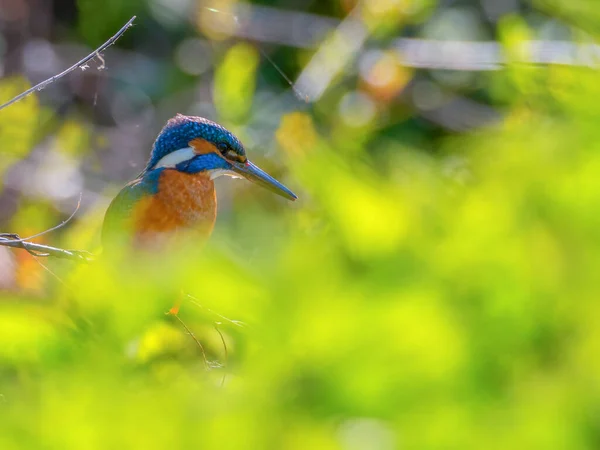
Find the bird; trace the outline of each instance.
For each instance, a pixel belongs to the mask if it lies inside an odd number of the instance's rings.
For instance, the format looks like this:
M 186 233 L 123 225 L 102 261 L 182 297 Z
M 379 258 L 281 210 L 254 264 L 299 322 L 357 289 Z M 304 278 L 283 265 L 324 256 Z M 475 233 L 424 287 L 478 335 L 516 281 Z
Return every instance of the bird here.
M 213 231 L 217 213 L 217 202 L 214 179 L 220 176 L 228 176 L 247 179 L 293 202 L 297 197 L 291 190 L 251 162 L 241 141 L 231 132 L 217 123 L 201 117 L 178 114 L 167 122 L 154 142 L 147 165 L 140 175 L 124 187 L 111 202 L 106 212 L 102 229 L 102 244 L 105 248 L 116 241 L 120 244 L 125 240 L 136 248 L 152 248 L 163 245 L 171 236 L 191 232 L 201 240 L 207 240 Z

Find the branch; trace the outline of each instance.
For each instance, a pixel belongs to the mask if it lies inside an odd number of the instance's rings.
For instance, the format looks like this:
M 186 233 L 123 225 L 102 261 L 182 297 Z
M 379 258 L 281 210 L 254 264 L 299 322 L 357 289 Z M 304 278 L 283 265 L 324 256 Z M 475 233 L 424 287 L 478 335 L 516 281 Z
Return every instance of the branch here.
M 90 262 L 94 260 L 94 255 L 88 252 L 79 250 L 68 250 L 49 246 L 41 244 L 32 243 L 21 239 L 17 234 L 5 233 L 0 233 L 0 246 L 23 249 L 37 257 L 48 257 L 50 256 L 80 262 Z
M 103 44 L 91 53 L 64 71 L 36 85 L 15 97 L 9 101 L 1 105 L 0 106 L 0 110 L 1 110 L 26 97 L 35 91 L 39 91 L 43 89 L 47 86 L 84 65 L 89 61 L 95 57 L 97 57 L 102 60 L 100 53 L 115 43 L 125 32 L 130 27 L 137 16 L 133 16 L 118 32 Z
M 95 258 L 90 252 L 75 250 L 67 250 L 29 242 L 32 239 L 57 230 L 69 223 L 74 217 L 80 208 L 82 196 L 81 193 L 76 208 L 70 216 L 59 224 L 49 229 L 33 235 L 26 238 L 22 238 L 18 235 L 13 233 L 0 233 L 0 246 L 24 249 L 34 256 L 39 257 L 45 257 L 52 256 L 60 258 L 74 260 L 80 262 L 90 262 Z
M 68 250 L 30 242 L 29 239 L 54 231 L 63 226 L 71 220 L 79 208 L 81 200 L 81 195 L 75 212 L 69 218 L 58 225 L 50 229 L 27 238 L 21 238 L 18 234 L 10 233 L 0 233 L 0 246 L 22 249 L 37 257 L 48 257 L 50 256 L 80 262 L 89 262 L 94 260 L 94 255 L 86 251 L 74 250 Z M 1 110 L 19 101 L 32 93 L 43 89 L 47 86 L 77 69 L 85 65 L 89 61 L 95 57 L 99 58 L 104 66 L 104 61 L 100 53 L 112 45 L 131 27 L 136 16 L 133 16 L 118 32 L 90 54 L 62 72 L 34 86 L 5 103 L 0 106 Z

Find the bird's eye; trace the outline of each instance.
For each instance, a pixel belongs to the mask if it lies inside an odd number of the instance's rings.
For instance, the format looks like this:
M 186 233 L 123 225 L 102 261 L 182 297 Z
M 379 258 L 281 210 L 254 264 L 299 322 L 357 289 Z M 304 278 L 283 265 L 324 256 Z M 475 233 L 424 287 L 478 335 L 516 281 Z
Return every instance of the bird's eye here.
M 229 145 L 225 142 L 219 142 L 217 145 L 217 147 L 222 154 L 226 154 L 229 150 L 230 149 Z

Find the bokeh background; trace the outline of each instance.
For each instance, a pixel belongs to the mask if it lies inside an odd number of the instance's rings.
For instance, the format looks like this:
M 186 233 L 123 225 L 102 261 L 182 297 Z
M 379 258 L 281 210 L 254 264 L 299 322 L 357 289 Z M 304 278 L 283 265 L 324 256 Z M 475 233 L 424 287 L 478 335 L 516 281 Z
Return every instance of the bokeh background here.
M 110 37 L 135 13 L 136 23 L 116 44 L 82 68 L 0 112 L 0 231 L 29 236 L 61 223 L 82 203 L 70 223 L 34 241 L 98 253 L 102 217 L 111 198 L 144 167 L 152 142 L 166 120 L 178 113 L 204 116 L 222 123 L 241 138 L 253 160 L 286 184 L 301 197 L 293 204 L 243 180 L 218 179 L 219 217 L 214 238 L 193 257 L 176 249 L 161 255 L 135 255 L 83 265 L 0 248 L 0 449 L 212 448 L 230 449 L 591 449 L 600 446 L 599 284 L 600 256 L 600 90 L 598 80 L 600 7 L 595 0 L 281 0 L 244 2 L 229 0 L 0 0 L 0 102 L 72 65 Z M 164 314 L 177 298 L 183 298 L 180 320 Z

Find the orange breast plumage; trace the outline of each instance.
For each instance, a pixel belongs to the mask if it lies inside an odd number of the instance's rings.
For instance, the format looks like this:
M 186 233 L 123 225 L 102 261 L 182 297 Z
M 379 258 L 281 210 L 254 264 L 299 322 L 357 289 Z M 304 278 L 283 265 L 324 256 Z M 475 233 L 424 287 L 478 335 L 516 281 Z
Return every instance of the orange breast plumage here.
M 136 236 L 143 239 L 152 235 L 185 231 L 194 231 L 205 237 L 209 236 L 213 229 L 216 218 L 216 195 L 213 182 L 208 173 L 189 174 L 170 169 L 165 169 L 158 180 L 158 189 L 156 194 L 143 198 L 135 207 L 133 213 L 133 229 Z
M 196 238 L 207 239 L 212 232 L 216 218 L 217 205 L 214 184 L 207 172 L 193 174 L 183 173 L 173 169 L 160 169 L 147 173 L 130 183 L 120 191 L 109 207 L 105 217 L 102 235 L 103 247 L 124 244 L 123 239 L 133 238 L 133 243 L 144 246 L 149 245 L 154 247 L 153 242 L 162 243 L 166 237 L 178 236 L 187 233 L 193 233 Z

